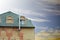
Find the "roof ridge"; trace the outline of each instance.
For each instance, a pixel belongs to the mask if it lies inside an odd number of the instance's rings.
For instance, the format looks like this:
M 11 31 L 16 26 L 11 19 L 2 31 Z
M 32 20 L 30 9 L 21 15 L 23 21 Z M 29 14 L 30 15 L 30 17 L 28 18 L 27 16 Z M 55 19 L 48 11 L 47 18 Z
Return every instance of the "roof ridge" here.
M 1 14 L 0 15 L 2 15 L 8 13 L 12 13 L 17 15 L 19 15 L 11 11 L 6 11 L 8 12 L 5 12 Z

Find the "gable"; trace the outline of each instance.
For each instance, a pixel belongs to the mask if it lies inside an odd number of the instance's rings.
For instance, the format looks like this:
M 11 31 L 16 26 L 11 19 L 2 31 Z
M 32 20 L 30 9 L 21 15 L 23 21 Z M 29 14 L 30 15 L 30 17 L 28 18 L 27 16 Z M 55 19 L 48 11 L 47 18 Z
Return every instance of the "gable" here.
M 1 16 L 18 16 L 18 14 L 16 14 L 10 11 L 6 12 L 0 15 Z
M 18 26 L 19 21 L 18 23 L 19 18 L 18 17 L 20 16 L 10 11 L 5 13 L 4 13 L 0 15 L 0 17 L 2 21 L 0 24 L 1 27 L 2 25 L 5 26 Z M 7 16 L 8 18 L 9 16 L 13 17 L 14 23 L 12 24 L 6 23 Z

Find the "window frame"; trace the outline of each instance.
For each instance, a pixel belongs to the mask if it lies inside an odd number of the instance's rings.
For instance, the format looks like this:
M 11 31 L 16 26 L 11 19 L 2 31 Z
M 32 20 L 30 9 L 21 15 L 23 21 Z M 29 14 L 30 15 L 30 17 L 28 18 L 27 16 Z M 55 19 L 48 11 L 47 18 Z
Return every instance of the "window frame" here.
M 7 16 L 6 19 L 6 23 L 12 24 L 13 22 L 14 24 L 14 20 L 12 16 Z

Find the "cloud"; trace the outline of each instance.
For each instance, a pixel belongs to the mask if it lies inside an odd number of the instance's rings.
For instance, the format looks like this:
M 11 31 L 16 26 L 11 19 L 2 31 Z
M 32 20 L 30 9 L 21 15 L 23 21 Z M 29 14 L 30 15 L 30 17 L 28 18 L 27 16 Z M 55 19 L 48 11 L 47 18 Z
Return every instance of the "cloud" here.
M 46 16 L 46 14 L 40 13 L 30 10 L 23 9 L 11 8 L 10 10 L 18 14 L 23 15 L 35 16 L 39 16 L 44 17 Z
M 50 33 L 46 32 L 39 32 L 35 35 L 41 37 L 41 36 L 45 36 L 45 37 L 50 35 Z
M 48 32 L 52 32 L 56 31 L 52 28 L 48 29 Z
M 38 13 L 31 10 L 25 10 L 25 9 L 17 9 L 17 8 L 11 8 L 7 10 L 6 11 L 10 10 L 9 11 L 11 11 L 17 14 L 19 14 L 19 15 L 29 15 L 29 16 L 37 16 L 38 17 L 38 16 L 45 17 L 46 16 L 46 14 L 41 14 L 41 13 Z M 35 18 L 35 19 L 31 17 L 31 18 L 27 17 L 29 19 L 36 22 L 49 22 L 49 20 L 46 20 L 46 19 Z M 3 10 L 5 10 L 3 9 Z M 4 11 L 5 12 L 5 11 Z
M 38 4 L 36 5 L 41 11 L 46 11 L 47 14 L 49 14 L 50 12 L 54 12 L 50 14 L 59 15 L 60 15 L 60 13 L 59 6 L 57 6 L 57 2 L 59 5 L 60 1 L 58 0 L 39 0 L 35 1 L 35 4 Z M 45 14 L 43 12 L 41 13 Z M 48 11 L 49 13 L 47 13 Z M 51 3 L 51 4 L 50 5 L 50 3 Z
M 60 31 L 60 30 L 55 30 L 55 32 L 59 33 Z
M 50 20 L 43 19 L 39 19 L 37 18 L 35 19 L 26 17 L 29 19 L 36 22 L 50 22 Z
M 49 28 L 45 26 L 40 26 L 35 28 L 37 29 L 35 30 L 40 30 L 36 33 L 43 32 L 47 32 L 45 31 Z
M 1 13 L 9 10 L 11 10 L 17 13 L 18 14 L 20 13 L 20 15 L 30 15 L 31 16 L 32 15 L 32 16 L 42 16 L 42 17 L 45 17 L 46 15 L 45 13 L 42 12 L 39 13 L 35 11 L 32 11 L 32 10 L 27 10 L 27 9 L 20 9 L 21 7 L 20 6 L 24 7 L 22 5 L 24 4 L 24 0 L 21 1 L 21 0 L 20 1 L 14 0 L 12 1 L 12 0 L 2 0 L 0 1 L 0 11 Z M 39 8 L 41 8 L 42 11 L 45 10 L 45 11 L 49 11 L 49 12 L 60 12 L 60 11 L 57 10 L 46 9 L 46 8 L 44 8 L 46 6 L 45 3 L 43 3 L 44 1 L 52 2 L 53 3 L 54 2 L 55 3 L 55 2 L 59 2 L 59 0 L 56 0 L 54 1 L 54 0 L 41 0 L 39 1 L 39 0 L 34 0 L 34 2 L 37 4 L 39 4 L 35 6 L 39 6 Z M 56 13 L 56 15 L 60 15 L 60 13 Z M 28 0 L 25 1 L 29 2 Z M 38 11 L 36 8 L 34 10 L 37 10 Z M 31 1 L 30 2 L 32 2 L 33 0 Z M 43 8 L 41 8 L 42 6 Z M 13 2 L 13 1 L 15 1 Z M 17 4 L 19 4 L 17 5 Z M 18 8 L 19 7 L 19 9 Z M 22 4 L 22 5 L 21 4 Z M 31 6 L 31 5 L 30 6 Z M 18 7 L 17 6 L 18 6 Z M 33 7 L 32 7 L 33 8 Z
M 58 10 L 48 9 L 44 8 L 46 9 L 41 9 L 46 11 L 49 12 L 54 12 L 49 14 L 51 14 L 60 15 L 60 10 Z M 48 14 L 50 13 L 45 13 Z
M 30 10 L 22 9 L 14 8 L 6 7 L 8 8 L 4 7 L 6 8 L 0 8 L 0 14 L 7 11 L 11 11 L 16 13 L 17 14 L 24 15 L 37 16 L 46 17 L 49 13 L 40 12 L 40 13 Z M 57 13 L 52 13 L 50 14 L 60 15 L 60 11 L 59 10 L 55 10 L 51 9 L 42 8 L 41 11 L 51 12 L 55 12 Z
M 34 0 L 34 2 L 40 3 L 44 3 L 55 4 L 60 4 L 60 0 Z
M 37 28 L 41 29 L 45 30 L 49 28 L 45 26 L 41 26 Z
M 41 1 L 46 2 L 52 4 L 60 4 L 60 0 L 43 0 Z
M 4 12 L 8 11 L 8 10 L 20 15 L 24 15 L 25 16 L 29 19 L 36 22 L 49 22 L 49 20 L 37 18 L 33 19 L 35 18 L 31 18 L 34 16 L 39 17 L 37 16 L 45 17 L 46 15 L 47 14 L 38 13 L 31 10 L 19 9 L 15 8 L 11 8 L 9 9 L 8 9 L 4 11 L 4 8 L 3 10 Z M 30 19 L 29 16 L 32 16 Z M 26 16 L 29 15 L 28 17 Z

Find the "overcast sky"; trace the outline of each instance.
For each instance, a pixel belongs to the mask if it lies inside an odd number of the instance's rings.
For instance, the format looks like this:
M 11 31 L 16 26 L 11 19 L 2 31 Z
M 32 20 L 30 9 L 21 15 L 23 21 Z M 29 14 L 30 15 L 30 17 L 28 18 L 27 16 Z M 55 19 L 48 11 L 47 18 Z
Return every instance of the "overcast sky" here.
M 43 30 L 44 32 L 44 30 L 47 31 L 48 31 L 48 28 L 50 32 L 52 28 L 54 30 L 52 31 L 57 30 L 60 28 L 60 0 L 0 0 L 0 14 L 5 13 L 3 12 L 11 11 L 17 14 L 23 15 L 29 19 L 32 20 L 33 24 L 36 28 L 35 30 L 36 32 L 37 33 Z M 57 29 L 56 30 L 56 28 L 57 28 Z

